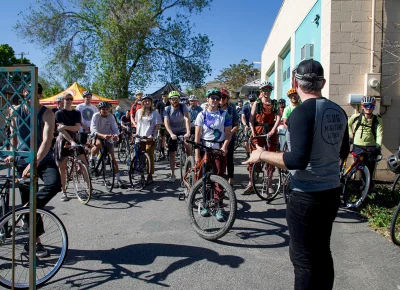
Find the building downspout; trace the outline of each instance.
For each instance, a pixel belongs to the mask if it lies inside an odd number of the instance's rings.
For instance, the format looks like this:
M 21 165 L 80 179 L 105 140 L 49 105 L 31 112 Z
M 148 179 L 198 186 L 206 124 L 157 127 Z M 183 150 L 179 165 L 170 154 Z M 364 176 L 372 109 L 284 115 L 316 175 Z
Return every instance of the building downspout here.
M 375 22 L 376 18 L 375 14 L 376 6 L 376 0 L 372 0 L 372 14 L 371 33 L 371 46 L 370 65 L 370 72 L 373 73 L 374 71 L 374 57 L 375 49 L 374 51 L 375 35 Z

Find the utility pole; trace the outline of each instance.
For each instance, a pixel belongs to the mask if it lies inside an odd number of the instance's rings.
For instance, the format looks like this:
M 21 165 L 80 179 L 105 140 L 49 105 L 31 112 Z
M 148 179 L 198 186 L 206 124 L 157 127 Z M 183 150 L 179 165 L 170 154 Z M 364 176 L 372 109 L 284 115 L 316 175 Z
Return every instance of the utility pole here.
M 26 52 L 20 52 L 22 53 L 17 53 L 14 55 L 21 55 L 21 64 L 23 64 L 23 61 L 24 55 L 29 55 L 29 52 L 25 53 Z

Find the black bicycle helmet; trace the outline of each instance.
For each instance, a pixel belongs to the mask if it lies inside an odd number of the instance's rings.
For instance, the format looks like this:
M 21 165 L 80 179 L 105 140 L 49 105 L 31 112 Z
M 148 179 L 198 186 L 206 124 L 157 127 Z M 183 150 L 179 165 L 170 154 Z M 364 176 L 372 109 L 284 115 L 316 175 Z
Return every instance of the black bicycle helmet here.
M 88 91 L 84 91 L 82 94 L 83 97 L 85 98 L 85 97 L 90 95 L 91 97 L 92 95 L 92 93 L 89 89 Z
M 103 101 L 99 103 L 98 106 L 99 109 L 104 108 L 109 108 L 110 107 L 108 103 Z
M 256 101 L 257 97 L 256 95 L 252 94 L 251 93 L 248 97 L 249 101 L 252 102 Z
M 142 98 L 141 100 L 144 101 L 146 99 L 151 99 L 149 100 L 153 101 L 153 99 L 151 95 L 149 94 L 145 94 Z
M 388 157 L 387 162 L 389 169 L 393 172 L 397 174 L 400 174 L 400 158 L 396 155 L 398 154 L 395 154 Z

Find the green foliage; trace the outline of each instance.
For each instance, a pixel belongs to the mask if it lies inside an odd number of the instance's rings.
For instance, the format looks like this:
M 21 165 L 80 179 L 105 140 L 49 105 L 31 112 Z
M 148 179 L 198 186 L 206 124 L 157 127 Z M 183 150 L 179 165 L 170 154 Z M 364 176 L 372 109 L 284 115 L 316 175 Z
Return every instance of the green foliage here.
M 224 83 L 228 90 L 232 91 L 241 87 L 246 83 L 246 76 L 257 74 L 259 74 L 259 70 L 254 68 L 252 63 L 248 63 L 247 59 L 242 59 L 239 64 L 229 64 L 229 68 L 225 68 L 221 70 L 219 75 L 214 79 L 219 82 Z
M 193 25 L 189 20 L 192 13 L 199 13 L 211 4 L 211 0 L 138 0 L 134 1 L 118 0 L 73 0 L 69 1 L 47 0 L 38 0 L 36 4 L 22 13 L 22 19 L 15 27 L 16 32 L 26 39 L 39 45 L 44 49 L 50 49 L 51 60 L 49 64 L 50 70 L 64 82 L 70 83 L 76 81 L 90 83 L 93 88 L 97 88 L 102 95 L 113 98 L 126 98 L 134 88 L 142 88 L 154 81 L 164 82 L 169 81 L 184 84 L 202 85 L 205 78 L 211 71 L 209 63 L 210 49 L 212 44 L 206 35 L 193 35 L 192 30 Z
M 185 92 L 185 94 L 189 96 L 192 95 L 196 95 L 200 101 L 201 100 L 206 99 L 205 95 L 206 93 L 206 88 L 204 87 L 186 87 Z
M 10 45 L 6 44 L 1 44 L 0 47 L 0 66 L 12 66 L 16 64 L 21 64 L 21 59 L 17 59 L 15 56 L 15 52 L 13 48 Z M 30 60 L 24 57 L 22 61 L 22 64 L 31 64 Z
M 43 98 L 47 98 L 55 95 L 63 91 L 64 89 L 61 83 L 58 81 L 47 76 L 43 75 L 41 76 L 39 76 L 39 82 L 43 87 Z

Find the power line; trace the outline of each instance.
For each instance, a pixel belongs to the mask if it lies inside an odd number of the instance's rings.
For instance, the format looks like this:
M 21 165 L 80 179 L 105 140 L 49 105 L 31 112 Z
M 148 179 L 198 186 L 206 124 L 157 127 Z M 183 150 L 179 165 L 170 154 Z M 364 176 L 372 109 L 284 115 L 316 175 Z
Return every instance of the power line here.
M 26 52 L 22 52 L 20 53 L 15 53 L 15 55 L 21 55 L 21 64 L 23 64 L 24 55 L 29 55 L 29 52 L 25 53 Z

